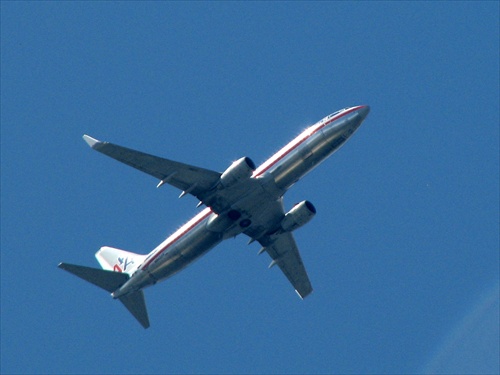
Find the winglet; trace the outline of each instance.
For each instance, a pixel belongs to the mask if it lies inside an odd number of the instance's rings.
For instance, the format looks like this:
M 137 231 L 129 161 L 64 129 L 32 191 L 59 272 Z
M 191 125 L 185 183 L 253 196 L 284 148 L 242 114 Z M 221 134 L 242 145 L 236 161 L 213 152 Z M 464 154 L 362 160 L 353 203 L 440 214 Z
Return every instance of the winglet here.
M 96 144 L 101 143 L 100 141 L 91 137 L 87 135 L 83 135 L 83 138 L 88 145 L 92 148 L 94 148 Z

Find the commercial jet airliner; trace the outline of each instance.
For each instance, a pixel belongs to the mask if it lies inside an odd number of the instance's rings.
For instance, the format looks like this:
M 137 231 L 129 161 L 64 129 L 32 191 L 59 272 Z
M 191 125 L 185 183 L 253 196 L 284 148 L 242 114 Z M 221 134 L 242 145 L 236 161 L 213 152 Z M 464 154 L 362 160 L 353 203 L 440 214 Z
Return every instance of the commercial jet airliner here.
M 173 275 L 203 255 L 223 240 L 243 233 L 250 238 L 249 243 L 257 241 L 262 247 L 259 253 L 267 252 L 272 259 L 269 267 L 278 266 L 301 298 L 308 296 L 313 290 L 293 236 L 293 231 L 310 221 L 316 212 L 314 205 L 305 199 L 286 213 L 283 204 L 283 196 L 290 187 L 343 145 L 359 127 L 369 112 L 369 106 L 356 106 L 343 109 L 333 113 L 308 128 L 283 148 L 257 168 L 250 158 L 243 157 L 233 163 L 222 173 L 217 172 L 151 155 L 106 142 L 102 142 L 87 135 L 82 136 L 92 149 L 153 176 L 159 180 L 157 187 L 169 184 L 181 190 L 180 197 L 190 194 L 196 197 L 205 208 L 148 254 L 142 255 L 106 246 L 96 252 L 96 257 L 102 268 L 98 269 L 60 262 L 59 267 L 109 292 L 114 299 L 119 299 L 145 329 L 150 325 L 144 297 L 143 289 Z

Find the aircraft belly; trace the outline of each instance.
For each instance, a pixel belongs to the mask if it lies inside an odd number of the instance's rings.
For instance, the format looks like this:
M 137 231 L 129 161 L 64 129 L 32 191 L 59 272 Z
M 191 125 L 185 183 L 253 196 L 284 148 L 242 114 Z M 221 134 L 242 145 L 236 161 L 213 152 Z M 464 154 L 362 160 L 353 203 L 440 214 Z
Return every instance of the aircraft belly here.
M 333 151 L 328 145 L 328 141 L 325 137 L 322 132 L 318 132 L 296 150 L 296 152 L 290 153 L 275 169 L 270 172 L 273 176 L 277 186 L 281 189 L 285 190 L 291 187 L 296 182 L 306 174 L 313 169 Z
M 204 222 L 175 244 L 160 257 L 156 263 L 151 265 L 148 270 L 152 277 L 159 281 L 167 278 L 173 275 L 187 266 L 203 255 L 223 240 L 220 233 L 216 233 L 208 231 Z

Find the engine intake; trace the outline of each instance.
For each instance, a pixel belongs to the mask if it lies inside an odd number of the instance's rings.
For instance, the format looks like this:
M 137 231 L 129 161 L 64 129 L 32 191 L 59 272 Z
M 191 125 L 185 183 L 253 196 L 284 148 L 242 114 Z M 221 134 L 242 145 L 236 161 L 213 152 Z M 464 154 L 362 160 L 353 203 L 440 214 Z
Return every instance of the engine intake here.
M 230 167 L 221 175 L 220 179 L 220 183 L 225 187 L 229 187 L 243 180 L 250 178 L 252 174 L 256 167 L 254 163 L 249 157 L 243 157 L 232 163 Z
M 295 230 L 304 225 L 311 220 L 316 213 L 316 209 L 312 203 L 306 200 L 297 204 L 286 214 L 281 223 L 281 227 L 284 232 L 290 232 Z

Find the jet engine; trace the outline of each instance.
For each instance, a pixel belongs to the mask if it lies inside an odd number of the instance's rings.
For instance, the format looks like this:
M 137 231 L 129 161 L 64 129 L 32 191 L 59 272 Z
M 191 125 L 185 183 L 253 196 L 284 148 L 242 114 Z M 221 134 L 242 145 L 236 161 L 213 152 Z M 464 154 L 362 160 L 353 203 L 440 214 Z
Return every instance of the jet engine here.
M 220 182 L 224 187 L 228 187 L 234 185 L 242 180 L 250 178 L 252 174 L 255 169 L 255 165 L 253 161 L 247 157 L 243 157 L 238 160 L 232 163 L 230 167 L 222 174 L 220 178 Z
M 312 203 L 306 200 L 297 204 L 286 214 L 281 223 L 281 227 L 284 232 L 291 232 L 304 225 L 311 220 L 316 213 L 316 209 Z

